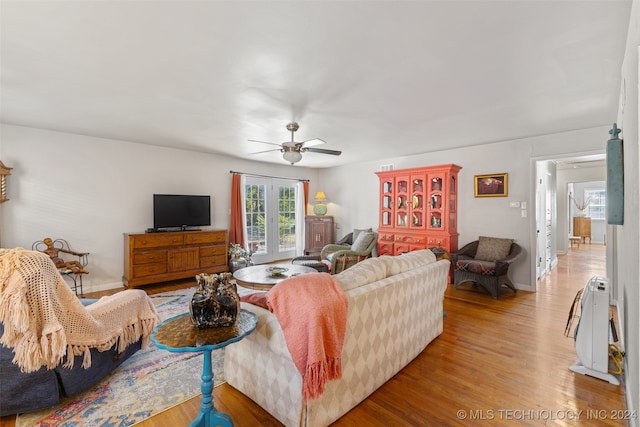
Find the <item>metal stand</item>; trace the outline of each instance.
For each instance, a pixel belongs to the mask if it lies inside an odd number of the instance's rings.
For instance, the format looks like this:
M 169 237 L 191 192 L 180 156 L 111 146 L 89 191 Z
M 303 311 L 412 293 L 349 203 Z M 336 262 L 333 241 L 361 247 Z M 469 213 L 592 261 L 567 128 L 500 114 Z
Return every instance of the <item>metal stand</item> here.
M 66 270 L 62 271 L 62 269 L 60 272 L 62 276 L 70 277 L 73 282 L 73 289 L 76 296 L 83 296 L 83 290 L 82 273 L 78 274 L 76 274 L 72 271 L 70 270 Z M 78 283 L 79 281 L 80 293 L 81 294 L 78 294 Z

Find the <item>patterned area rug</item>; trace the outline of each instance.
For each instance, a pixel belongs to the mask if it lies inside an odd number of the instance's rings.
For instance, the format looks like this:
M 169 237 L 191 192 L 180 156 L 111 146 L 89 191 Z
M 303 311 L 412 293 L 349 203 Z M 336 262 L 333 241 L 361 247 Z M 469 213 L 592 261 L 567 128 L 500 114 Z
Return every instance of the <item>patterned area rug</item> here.
M 35 412 L 19 415 L 16 421 L 16 427 L 37 426 L 130 426 L 200 394 L 200 380 L 202 373 L 202 353 L 173 353 L 157 348 L 151 343 L 147 349 L 139 351 L 99 383 L 85 392 L 66 399 L 58 406 Z M 186 311 L 195 288 L 164 293 L 151 296 L 162 320 Z M 218 385 L 224 382 L 223 371 L 224 349 L 212 351 L 213 370 L 215 375 L 214 384 Z

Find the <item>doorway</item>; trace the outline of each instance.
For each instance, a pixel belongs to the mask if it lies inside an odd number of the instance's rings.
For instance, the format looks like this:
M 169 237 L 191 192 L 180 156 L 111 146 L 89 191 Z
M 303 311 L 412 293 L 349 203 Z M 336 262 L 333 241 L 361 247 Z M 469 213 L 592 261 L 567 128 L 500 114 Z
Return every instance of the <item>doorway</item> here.
M 557 263 L 557 254 L 566 254 L 570 249 L 569 235 L 572 231 L 572 221 L 573 213 L 570 208 L 569 183 L 590 182 L 601 182 L 606 186 L 606 168 L 605 153 L 600 154 L 591 154 L 577 157 L 557 158 L 535 161 L 535 229 L 535 260 L 532 261 L 532 283 L 536 283 L 536 291 L 538 287 L 538 281 L 553 269 Z M 608 278 L 611 270 L 610 261 L 612 257 L 612 249 L 611 241 L 613 237 L 609 226 L 603 225 L 605 231 L 601 233 L 603 243 L 607 242 L 606 251 L 607 268 Z

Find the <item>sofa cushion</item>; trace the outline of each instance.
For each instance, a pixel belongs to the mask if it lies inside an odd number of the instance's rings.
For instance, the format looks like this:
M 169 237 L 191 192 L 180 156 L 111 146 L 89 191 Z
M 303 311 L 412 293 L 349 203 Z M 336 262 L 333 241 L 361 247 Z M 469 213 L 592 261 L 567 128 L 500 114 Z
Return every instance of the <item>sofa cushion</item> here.
M 359 233 L 357 238 L 355 238 L 354 242 L 351 247 L 351 251 L 361 252 L 365 250 L 370 246 L 372 242 L 375 237 L 373 232 L 366 231 Z
M 500 260 L 506 258 L 510 251 L 513 240 L 509 239 L 480 236 L 477 250 L 475 256 L 475 260 L 482 260 L 491 261 Z
M 496 272 L 496 261 L 490 261 L 470 259 L 461 259 L 456 262 L 456 270 L 461 271 L 472 273 L 478 275 L 490 276 L 494 276 Z
M 388 277 L 416 268 L 420 266 L 432 263 L 436 261 L 436 258 L 432 251 L 427 249 L 409 252 L 398 256 L 383 256 L 378 258 L 381 259 L 387 264 L 387 276 Z
M 379 258 L 368 258 L 345 270 L 333 276 L 338 282 L 343 290 L 346 291 L 383 279 L 388 275 L 386 270 L 387 264 Z

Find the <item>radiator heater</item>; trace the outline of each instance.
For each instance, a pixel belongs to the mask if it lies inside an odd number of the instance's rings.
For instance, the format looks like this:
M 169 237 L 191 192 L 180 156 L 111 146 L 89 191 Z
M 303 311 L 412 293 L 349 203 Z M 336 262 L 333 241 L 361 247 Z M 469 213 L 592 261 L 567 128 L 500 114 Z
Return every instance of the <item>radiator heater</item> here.
M 568 325 L 568 329 L 578 305 L 580 309 L 580 317 L 574 332 L 575 348 L 579 359 L 578 363 L 570 367 L 571 371 L 604 380 L 619 386 L 619 380 L 613 375 L 609 373 L 609 330 L 610 326 L 609 301 L 610 288 L 608 279 L 594 275 L 588 282 L 584 289 L 579 292 L 571 308 Z

